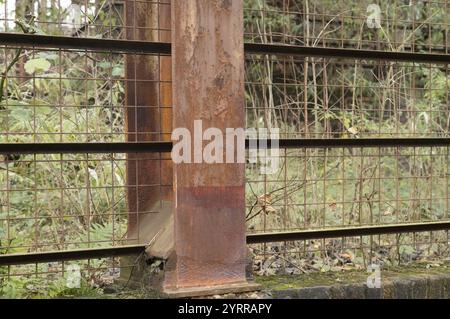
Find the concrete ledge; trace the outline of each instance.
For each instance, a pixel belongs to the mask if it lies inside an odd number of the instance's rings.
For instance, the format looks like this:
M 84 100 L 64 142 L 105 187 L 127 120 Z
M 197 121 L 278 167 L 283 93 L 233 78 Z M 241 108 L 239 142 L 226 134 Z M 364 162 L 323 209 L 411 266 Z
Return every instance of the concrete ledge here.
M 216 295 L 235 294 L 253 292 L 261 290 L 261 285 L 254 283 L 240 283 L 236 284 L 222 285 L 215 286 L 195 288 L 197 287 L 190 288 L 178 289 L 169 290 L 171 289 L 165 289 L 163 293 L 163 297 L 172 298 L 180 298 L 203 297 Z
M 376 289 L 368 288 L 365 283 L 339 284 L 327 286 L 322 286 L 286 289 L 269 291 L 274 299 L 450 299 L 450 274 L 441 275 L 433 275 L 413 276 L 409 278 L 401 278 L 384 281 L 381 289 Z

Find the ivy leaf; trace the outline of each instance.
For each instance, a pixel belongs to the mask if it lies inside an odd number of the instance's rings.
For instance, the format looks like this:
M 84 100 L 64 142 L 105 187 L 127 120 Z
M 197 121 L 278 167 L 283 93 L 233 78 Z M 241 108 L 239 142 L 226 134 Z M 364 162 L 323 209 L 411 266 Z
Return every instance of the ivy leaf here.
M 39 71 L 45 72 L 49 70 L 51 65 L 49 61 L 43 58 L 35 58 L 37 59 L 32 59 L 27 61 L 25 64 L 25 70 L 28 74 L 32 74 Z
M 123 66 L 117 66 L 113 68 L 112 72 L 112 76 L 117 77 L 123 77 L 124 75 L 124 70 Z
M 33 115 L 31 110 L 25 108 L 17 107 L 12 110 L 10 114 L 11 117 L 18 121 L 28 122 L 31 121 Z
M 99 67 L 103 69 L 107 69 L 111 68 L 112 64 L 111 63 L 107 61 L 102 61 L 104 62 L 101 62 L 97 64 L 98 66 Z

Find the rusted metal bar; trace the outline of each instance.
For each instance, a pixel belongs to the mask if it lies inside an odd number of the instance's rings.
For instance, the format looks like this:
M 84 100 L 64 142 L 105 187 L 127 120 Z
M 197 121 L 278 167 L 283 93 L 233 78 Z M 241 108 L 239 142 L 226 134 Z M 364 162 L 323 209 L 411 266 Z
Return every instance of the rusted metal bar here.
M 164 42 L 147 41 L 127 40 L 120 40 L 93 38 L 82 38 L 62 36 L 53 36 L 30 34 L 8 33 L 0 32 L 0 45 L 19 46 L 34 48 L 45 48 L 79 50 L 108 51 L 142 54 L 164 54 L 169 55 L 171 52 L 171 47 L 170 43 Z
M 165 292 L 177 294 L 181 291 L 201 287 L 208 289 L 238 284 L 246 285 L 245 204 L 245 175 L 244 164 L 206 164 L 197 162 L 192 164 L 186 163 L 174 164 L 175 218 L 175 251 L 165 285 Z M 174 128 L 185 128 L 194 133 L 194 121 L 201 120 L 204 128 L 213 127 L 223 131 L 227 128 L 245 128 L 244 99 L 244 66 L 242 1 L 176 0 L 172 2 L 173 75 L 174 105 L 173 114 Z
M 89 38 L 81 38 L 58 36 L 35 35 L 27 34 L 8 33 L 0 32 L 0 45 L 23 46 L 27 46 L 37 48 L 59 48 L 81 50 L 91 50 L 110 51 L 134 53 L 161 54 L 171 55 L 171 43 L 166 40 L 162 41 L 140 40 L 120 40 Z M 403 52 L 368 50 L 336 48 L 270 44 L 250 43 L 245 43 L 245 53 L 252 54 L 292 55 L 314 57 L 378 60 L 444 64 L 450 63 L 450 55 L 446 54 L 435 54 L 411 52 Z
M 101 248 L 70 250 L 59 251 L 43 252 L 20 254 L 12 254 L 0 255 L 0 266 L 15 265 L 52 262 L 77 260 L 90 259 L 94 259 L 125 256 L 129 255 L 140 254 L 145 251 L 145 245 L 130 245 L 128 246 L 122 246 Z
M 171 152 L 172 148 L 172 141 L 164 141 L 162 142 L 139 142 L 135 143 L 131 142 L 117 143 L 15 143 L 0 143 L 0 154 L 29 154 L 86 153 L 150 153 Z M 450 138 L 379 138 L 369 139 L 366 138 L 362 139 L 280 139 L 276 147 L 289 149 L 302 148 L 337 148 L 344 147 L 355 148 L 362 147 L 366 148 L 373 147 L 441 147 L 450 146 Z M 259 147 L 259 143 L 246 140 L 246 147 L 248 148 L 252 145 Z M 262 147 L 272 147 L 272 141 L 267 139 L 267 145 L 260 146 Z
M 171 141 L 172 124 L 173 120 L 172 115 L 172 56 L 160 56 L 159 85 L 159 91 L 160 99 L 159 98 L 161 130 L 160 140 L 170 143 Z M 159 0 L 159 22 L 158 26 L 159 32 L 159 41 L 167 42 L 171 42 L 171 0 Z M 173 185 L 173 166 L 172 161 L 161 161 L 161 183 L 164 185 Z M 161 188 L 161 194 L 162 200 L 173 201 L 173 189 L 171 188 Z
M 10 143 L 0 144 L 0 154 L 59 154 L 94 153 L 100 154 L 103 153 L 149 153 L 170 152 L 172 148 L 172 142 L 146 142 L 130 143 L 124 142 L 122 143 L 41 143 Z
M 362 147 L 366 148 L 373 147 L 431 147 L 450 146 L 450 138 L 354 138 L 352 139 L 281 139 L 277 141 L 279 148 L 337 148 L 344 147 L 355 148 Z M 246 145 L 260 145 L 254 142 L 247 141 Z M 272 140 L 267 140 L 267 147 L 272 147 Z
M 392 224 L 386 225 L 337 228 L 283 232 L 261 233 L 247 234 L 247 244 L 307 240 L 346 237 L 366 236 L 387 234 L 406 233 L 435 231 L 446 230 L 450 230 L 450 221 L 441 221 L 439 222 L 413 223 L 403 224 Z M 50 262 L 91 259 L 126 256 L 132 254 L 139 254 L 145 252 L 146 245 L 131 245 L 129 246 L 122 246 L 102 248 L 61 251 L 15 254 L 0 255 L 0 266 Z
M 247 243 L 252 244 L 274 242 L 295 241 L 304 240 L 349 237 L 374 235 L 421 232 L 445 230 L 450 230 L 450 221 L 441 221 L 439 222 L 430 222 L 418 223 L 398 224 L 380 225 L 372 226 L 372 225 L 356 227 L 336 228 L 327 229 L 305 230 L 282 232 L 261 233 L 247 234 Z
M 330 58 L 362 59 L 367 60 L 399 61 L 404 62 L 431 63 L 442 64 L 446 64 L 450 63 L 450 55 L 446 54 L 433 54 L 410 52 L 376 51 L 378 50 L 345 49 L 339 48 L 319 47 L 315 47 L 288 45 L 264 44 L 252 43 L 245 43 L 245 49 L 246 53 L 253 54 L 269 54 L 278 55 L 301 56 L 309 57 Z

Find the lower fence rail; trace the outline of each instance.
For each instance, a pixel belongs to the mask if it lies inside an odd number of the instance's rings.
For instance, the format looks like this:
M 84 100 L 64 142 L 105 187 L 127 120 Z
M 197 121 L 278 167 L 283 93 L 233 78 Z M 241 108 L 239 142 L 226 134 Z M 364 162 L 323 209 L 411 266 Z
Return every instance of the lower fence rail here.
M 333 238 L 393 234 L 435 231 L 443 231 L 450 230 L 450 221 L 439 221 L 437 222 L 411 223 L 380 225 L 371 225 L 355 227 L 349 227 L 322 229 L 304 230 L 281 232 L 259 233 L 247 234 L 247 244 L 254 244 L 276 242 L 307 240 Z M 4 266 L 50 262 L 105 258 L 110 257 L 117 257 L 144 253 L 147 245 L 129 245 L 127 246 L 122 246 L 74 250 L 28 253 L 22 254 L 10 254 L 0 255 L 0 266 Z

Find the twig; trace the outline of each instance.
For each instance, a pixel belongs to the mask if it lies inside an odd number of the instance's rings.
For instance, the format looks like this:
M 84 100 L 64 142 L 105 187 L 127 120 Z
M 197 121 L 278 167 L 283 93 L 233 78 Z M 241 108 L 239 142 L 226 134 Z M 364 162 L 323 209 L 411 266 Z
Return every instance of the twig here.
M 8 64 L 5 70 L 2 74 L 0 81 L 0 103 L 4 102 L 3 101 L 3 95 L 4 87 L 6 79 L 8 73 L 12 68 L 20 59 L 23 52 L 23 48 L 22 47 L 16 50 L 16 54 L 12 61 Z M 21 29 L 25 34 L 32 33 L 33 33 L 31 29 L 32 29 L 29 25 L 33 23 L 34 21 L 34 17 L 31 17 L 28 23 L 25 23 L 19 20 L 15 21 L 15 22 Z

